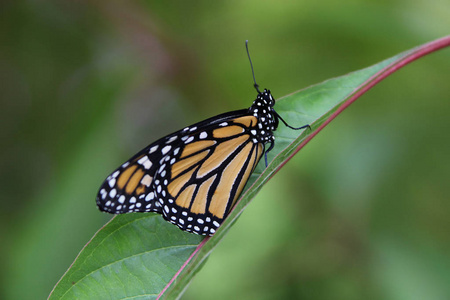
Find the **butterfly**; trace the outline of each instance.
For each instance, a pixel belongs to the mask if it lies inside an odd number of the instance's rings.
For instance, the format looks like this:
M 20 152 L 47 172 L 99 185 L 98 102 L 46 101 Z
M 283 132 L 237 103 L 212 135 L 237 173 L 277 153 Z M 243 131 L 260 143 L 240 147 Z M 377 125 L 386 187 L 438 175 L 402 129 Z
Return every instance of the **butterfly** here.
M 184 128 L 166 136 L 149 145 L 139 152 L 109 175 L 100 188 L 96 200 L 98 208 L 102 211 L 114 214 L 138 212 L 155 212 L 161 214 L 164 219 L 178 226 L 181 230 L 202 235 L 213 235 L 234 206 L 250 176 L 263 155 L 267 167 L 267 154 L 274 146 L 274 132 L 277 128 L 280 120 L 288 127 L 295 130 L 309 128 L 309 124 L 296 128 L 288 125 L 274 109 L 275 101 L 269 90 L 265 89 L 261 92 L 256 82 L 246 40 L 246 47 L 252 70 L 254 86 L 258 94 L 250 108 L 224 113 Z M 266 151 L 266 144 L 270 144 Z

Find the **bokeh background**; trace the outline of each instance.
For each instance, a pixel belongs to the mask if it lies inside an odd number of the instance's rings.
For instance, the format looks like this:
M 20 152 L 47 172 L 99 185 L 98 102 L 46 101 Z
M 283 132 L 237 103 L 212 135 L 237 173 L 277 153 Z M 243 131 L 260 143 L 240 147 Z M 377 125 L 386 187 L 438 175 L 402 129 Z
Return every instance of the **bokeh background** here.
M 0 299 L 44 299 L 83 246 L 110 217 L 97 211 L 95 204 L 97 189 L 108 173 L 136 152 L 154 140 L 186 125 L 226 111 L 248 107 L 255 96 L 243 41 L 248 39 L 258 82 L 279 97 L 324 80 L 366 67 L 415 46 L 448 34 L 450 26 L 450 3 L 446 0 L 408 1 L 327 0 L 317 1 L 5 1 L 0 4 L 0 118 L 1 122 L 0 173 L 0 219 Z M 413 63 L 382 82 L 336 119 L 279 172 L 252 202 L 191 284 L 183 299 L 450 299 L 450 120 L 450 50 L 446 49 Z

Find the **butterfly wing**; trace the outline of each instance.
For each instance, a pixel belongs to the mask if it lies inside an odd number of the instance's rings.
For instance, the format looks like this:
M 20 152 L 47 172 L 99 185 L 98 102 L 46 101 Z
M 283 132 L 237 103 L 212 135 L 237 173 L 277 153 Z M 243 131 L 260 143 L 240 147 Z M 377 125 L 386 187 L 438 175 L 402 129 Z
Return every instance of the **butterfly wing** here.
M 101 210 L 112 213 L 141 212 L 154 212 L 161 213 L 165 219 L 184 230 L 205 235 L 212 235 L 222 222 L 234 205 L 264 151 L 263 146 L 256 137 L 258 119 L 246 110 L 241 110 L 220 115 L 185 128 L 161 139 L 145 148 L 111 174 L 103 184 L 97 197 L 97 204 Z
M 161 206 L 155 204 L 153 191 L 154 185 L 154 178 L 160 166 L 160 162 L 166 158 L 164 154 L 168 152 L 171 142 L 178 138 L 178 132 L 161 139 L 146 147 L 129 160 L 123 164 L 110 175 L 106 179 L 100 188 L 96 201 L 100 210 L 105 212 L 117 214 L 132 212 L 156 212 L 161 213 Z

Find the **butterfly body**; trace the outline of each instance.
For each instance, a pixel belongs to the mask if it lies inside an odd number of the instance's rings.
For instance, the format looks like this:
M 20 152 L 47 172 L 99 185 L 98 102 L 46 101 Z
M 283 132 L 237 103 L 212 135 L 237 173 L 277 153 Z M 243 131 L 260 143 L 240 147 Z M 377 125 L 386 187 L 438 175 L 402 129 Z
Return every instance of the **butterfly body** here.
M 268 90 L 260 92 L 250 108 L 222 114 L 192 125 L 162 138 L 146 147 L 112 173 L 101 186 L 96 201 L 99 209 L 105 212 L 116 214 L 135 212 L 155 212 L 163 215 L 164 219 L 176 225 L 183 230 L 203 235 L 213 235 L 233 207 L 250 176 L 263 154 L 272 149 L 274 141 L 273 131 L 277 129 L 280 118 L 289 127 L 273 108 L 275 101 Z M 266 143 L 270 143 L 270 147 L 267 151 L 265 149 Z

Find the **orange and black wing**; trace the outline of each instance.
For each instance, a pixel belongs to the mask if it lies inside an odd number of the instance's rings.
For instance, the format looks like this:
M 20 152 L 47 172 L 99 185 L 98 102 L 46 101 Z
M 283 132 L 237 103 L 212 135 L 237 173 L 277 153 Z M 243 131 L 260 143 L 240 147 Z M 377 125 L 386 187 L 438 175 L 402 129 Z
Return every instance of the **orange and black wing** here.
M 103 184 L 97 197 L 97 204 L 101 210 L 111 213 L 144 212 L 154 212 L 161 213 L 165 219 L 186 231 L 204 235 L 213 235 L 235 203 L 264 151 L 263 143 L 257 139 L 257 117 L 248 114 L 249 110 L 241 110 L 213 117 L 167 136 L 148 146 L 110 175 Z

